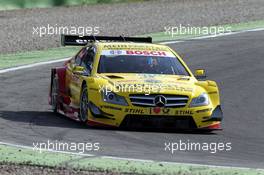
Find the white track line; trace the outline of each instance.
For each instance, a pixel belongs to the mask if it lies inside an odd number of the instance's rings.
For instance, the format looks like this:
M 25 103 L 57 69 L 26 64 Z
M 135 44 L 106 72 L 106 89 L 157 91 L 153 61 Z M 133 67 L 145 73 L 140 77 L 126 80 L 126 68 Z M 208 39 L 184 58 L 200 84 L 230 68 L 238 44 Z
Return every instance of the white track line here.
M 196 37 L 184 40 L 178 40 L 172 41 L 160 42 L 160 44 L 172 44 L 184 42 L 192 40 L 196 40 L 212 38 L 220 37 L 225 36 L 231 35 L 244 33 L 246 32 L 250 32 L 263 31 L 264 29 L 264 28 L 257 28 L 255 29 L 245 30 L 234 32 L 219 34 L 215 35 L 211 35 Z M 37 63 L 26 65 L 14 67 L 0 70 L 0 74 L 1 74 L 14 71 L 25 69 L 31 68 L 44 65 L 49 64 L 60 62 L 66 61 L 66 60 L 70 58 L 64 58 L 64 59 L 48 61 L 44 62 Z
M 159 161 L 143 159 L 129 158 L 122 157 L 108 156 L 97 156 L 92 154 L 80 153 L 71 152 L 54 150 L 48 149 L 50 150 L 41 150 L 46 152 L 57 153 L 66 154 L 79 156 L 84 157 L 95 157 L 105 159 L 119 160 L 132 161 L 142 162 L 151 163 L 161 163 L 166 164 L 183 165 L 198 166 L 202 167 L 219 168 L 227 168 L 236 169 L 247 170 L 251 170 L 253 169 L 259 171 L 264 171 L 264 169 L 256 168 L 243 167 L 231 166 L 212 165 L 208 165 L 192 163 L 185 163 L 171 162 L 163 161 L 159 162 Z M 0 145 L 4 145 L 18 148 L 29 149 L 34 150 L 34 147 L 26 146 L 15 144 L 3 142 L 0 142 Z M 40 152 L 38 151 L 36 150 L 36 152 Z
M 64 58 L 62 59 L 49 61 L 36 63 L 26 65 L 14 67 L 0 70 L 0 74 L 1 74 L 14 71 L 19 70 L 31 68 L 43 65 L 55 63 L 62 62 L 67 60 L 71 58 Z

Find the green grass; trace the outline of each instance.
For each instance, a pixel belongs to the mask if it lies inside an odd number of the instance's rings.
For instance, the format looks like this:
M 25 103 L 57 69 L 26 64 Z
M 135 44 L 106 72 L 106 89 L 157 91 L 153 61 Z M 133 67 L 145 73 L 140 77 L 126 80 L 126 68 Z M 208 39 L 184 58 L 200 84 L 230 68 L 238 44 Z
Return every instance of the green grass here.
M 12 67 L 29 64 L 47 61 L 65 58 L 68 57 L 74 56 L 80 48 L 81 47 L 61 47 L 57 48 L 54 48 L 45 50 L 37 51 L 33 51 L 25 52 L 10 54 L 4 54 L 0 55 L 0 69 Z
M 4 145 L 0 145 L 0 164 L 8 163 L 30 165 L 36 166 L 59 167 L 73 168 L 77 170 L 81 169 L 86 170 L 102 172 L 116 172 L 120 173 L 141 174 L 158 174 L 185 175 L 249 175 L 264 175 L 264 170 L 248 169 L 233 168 L 217 167 L 213 167 L 193 165 L 183 164 L 164 163 L 158 162 L 148 162 L 125 160 L 119 160 L 110 158 L 94 157 L 89 157 L 82 155 L 74 155 L 59 153 L 43 152 L 41 153 L 32 149 L 25 149 L 8 146 Z
M 63 6 L 82 5 L 88 5 L 104 3 L 112 3 L 129 2 L 144 1 L 142 0 L 41 0 L 35 1 L 37 0 L 0 0 L 0 10 L 10 10 L 14 9 L 33 8 L 44 8 L 58 6 Z

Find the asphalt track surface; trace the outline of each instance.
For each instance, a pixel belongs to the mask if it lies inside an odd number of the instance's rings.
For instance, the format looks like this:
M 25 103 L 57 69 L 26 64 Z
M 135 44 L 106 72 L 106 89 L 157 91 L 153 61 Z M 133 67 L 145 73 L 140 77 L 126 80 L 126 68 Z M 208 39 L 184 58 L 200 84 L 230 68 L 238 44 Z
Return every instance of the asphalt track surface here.
M 260 31 L 200 40 L 193 40 L 181 43 L 173 44 L 170 46 L 180 53 L 185 55 L 184 59 L 192 70 L 196 68 L 205 68 L 208 73 L 208 79 L 212 79 L 218 82 L 221 92 L 221 97 L 224 114 L 224 130 L 213 134 L 188 133 L 153 131 L 132 131 L 97 129 L 93 129 L 85 127 L 76 122 L 61 116 L 57 116 L 52 113 L 48 102 L 48 95 L 50 68 L 61 64 L 43 66 L 1 74 L 0 75 L 1 88 L 0 95 L 0 141 L 23 145 L 32 146 L 32 142 L 45 142 L 48 140 L 58 140 L 62 142 L 100 142 L 101 150 L 92 154 L 108 156 L 114 156 L 127 158 L 148 159 L 160 161 L 181 162 L 216 165 L 250 167 L 255 168 L 264 168 L 264 112 L 263 103 L 264 95 L 263 91 L 264 83 L 263 75 L 264 61 L 264 31 Z M 192 142 L 206 143 L 221 142 L 232 142 L 232 150 L 227 152 L 218 152 L 214 154 L 208 152 L 198 151 L 178 151 L 174 154 L 164 151 L 164 142 L 179 142 L 180 140 Z

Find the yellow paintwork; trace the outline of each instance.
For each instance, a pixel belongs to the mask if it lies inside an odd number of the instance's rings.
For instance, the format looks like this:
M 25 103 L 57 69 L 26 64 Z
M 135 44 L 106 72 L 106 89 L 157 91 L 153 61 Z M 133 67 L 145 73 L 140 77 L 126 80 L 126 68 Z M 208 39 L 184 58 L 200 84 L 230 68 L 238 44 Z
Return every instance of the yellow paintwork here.
M 80 95 L 83 82 L 85 82 L 88 86 L 88 94 L 89 100 L 102 110 L 102 111 L 113 115 L 114 120 L 97 118 L 93 117 L 90 111 L 89 112 L 88 117 L 90 121 L 95 121 L 104 124 L 116 126 L 119 126 L 127 114 L 137 114 L 139 110 L 142 115 L 172 115 L 176 117 L 179 115 L 192 115 L 195 122 L 198 128 L 206 127 L 215 124 L 220 123 L 215 121 L 207 122 L 201 122 L 211 115 L 213 110 L 220 104 L 219 91 L 217 85 L 214 81 L 198 81 L 178 54 L 167 46 L 163 45 L 141 43 L 97 42 L 93 44 L 95 45 L 97 52 L 94 61 L 91 76 L 83 76 L 73 75 L 72 71 L 74 67 L 71 62 L 68 65 L 66 83 L 71 88 L 71 101 L 73 106 L 79 106 L 80 102 Z M 146 76 L 138 74 L 98 74 L 97 69 L 99 62 L 100 54 L 102 50 L 110 50 L 135 49 L 140 50 L 150 50 L 159 51 L 159 50 L 171 52 L 178 57 L 180 61 L 184 66 L 191 76 L 187 77 L 184 77 L 176 75 L 155 75 L 150 78 Z M 114 88 L 112 84 L 119 83 L 124 85 L 133 84 L 144 84 L 146 79 L 154 79 L 160 81 L 162 85 L 171 84 L 175 88 L 163 88 L 158 92 L 161 94 L 173 94 L 188 95 L 189 99 L 188 104 L 182 108 L 171 108 L 169 112 L 165 114 L 161 112 L 158 114 L 153 114 L 151 107 L 140 107 L 132 105 L 129 99 L 130 92 L 120 92 L 115 94 L 125 97 L 126 100 L 129 106 L 124 106 L 107 103 L 102 100 L 102 96 L 99 88 L 105 86 Z M 210 103 L 208 106 L 196 107 L 188 107 L 192 99 L 193 98 L 197 97 L 204 92 L 208 93 L 210 99 Z M 124 79 L 111 79 L 106 76 L 108 75 L 116 75 L 124 77 Z M 76 82 L 71 80 L 77 78 Z

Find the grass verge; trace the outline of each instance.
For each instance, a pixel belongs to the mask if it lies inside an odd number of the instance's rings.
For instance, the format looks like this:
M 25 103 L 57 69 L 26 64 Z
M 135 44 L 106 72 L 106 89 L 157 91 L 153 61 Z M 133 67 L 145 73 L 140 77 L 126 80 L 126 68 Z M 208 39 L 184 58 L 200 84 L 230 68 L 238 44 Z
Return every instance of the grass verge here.
M 183 164 L 165 163 L 157 162 L 146 162 L 133 160 L 121 160 L 110 158 L 76 155 L 61 153 L 47 152 L 45 151 L 41 153 L 32 149 L 28 148 L 20 148 L 4 145 L 0 145 L 0 164 L 4 164 L 29 165 L 38 167 L 42 166 L 52 168 L 70 168 L 77 171 L 80 170 L 87 170 L 93 172 L 108 172 L 119 173 L 142 174 L 158 174 L 191 175 L 238 175 L 264 175 L 264 170 L 248 169 L 233 168 L 219 167 L 214 167 L 193 165 Z
M 33 0 L 0 0 L 0 10 L 11 10 L 15 9 L 32 8 L 47 8 L 57 6 L 64 6 L 83 5 L 89 5 L 105 3 L 114 3 L 129 2 L 133 2 L 144 1 L 142 0 L 43 0 L 39 1 Z
M 13 67 L 35 63 L 53 60 L 60 59 L 72 56 L 77 53 L 77 51 L 81 48 L 79 47 L 61 47 L 57 48 L 54 48 L 45 50 L 37 51 L 22 52 L 13 54 L 1 54 L 0 57 L 0 69 L 2 69 L 6 68 Z
M 13 67 L 40 62 L 59 59 L 72 56 L 81 48 L 79 47 L 61 47 L 57 48 L 54 48 L 45 50 L 37 51 L 24 52 L 20 53 L 8 54 L 0 54 L 0 69 L 3 69 Z M 156 32 L 158 33 L 152 33 L 138 36 L 152 36 L 154 42 L 166 41 L 173 40 L 184 40 L 200 36 L 202 35 L 174 35 L 173 37 L 169 35 L 165 34 L 165 32 Z M 253 21 L 251 22 L 234 24 L 222 25 L 222 27 L 227 28 L 225 27 L 230 27 L 233 32 L 238 31 L 252 29 L 260 28 L 264 28 L 264 21 Z

